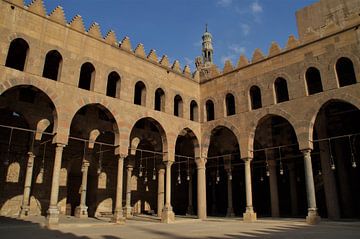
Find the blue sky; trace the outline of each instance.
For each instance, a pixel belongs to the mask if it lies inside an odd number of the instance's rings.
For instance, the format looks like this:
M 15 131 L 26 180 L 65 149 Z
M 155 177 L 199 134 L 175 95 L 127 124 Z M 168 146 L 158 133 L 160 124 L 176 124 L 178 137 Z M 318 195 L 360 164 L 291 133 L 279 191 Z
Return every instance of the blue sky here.
M 296 10 L 315 2 L 315 0 L 44 0 L 48 14 L 57 6 L 61 5 L 64 9 L 67 20 L 70 21 L 76 14 L 80 14 L 83 18 L 87 29 L 94 21 L 100 24 L 104 36 L 110 28 L 115 31 L 119 41 L 125 36 L 129 36 L 134 49 L 138 43 L 143 43 L 147 53 L 152 49 L 156 50 L 158 58 L 165 54 L 170 58 L 171 62 L 178 58 L 182 67 L 188 63 L 193 71 L 195 69 L 193 61 L 196 56 L 201 55 L 201 37 L 204 31 L 206 22 L 209 26 L 209 31 L 213 34 L 214 48 L 214 61 L 222 69 L 225 59 L 231 59 L 234 66 L 242 52 L 250 59 L 255 48 L 260 48 L 266 55 L 272 41 L 278 42 L 280 46 L 284 47 L 290 34 L 297 36 L 295 14 Z M 27 4 L 31 1 L 25 0 Z

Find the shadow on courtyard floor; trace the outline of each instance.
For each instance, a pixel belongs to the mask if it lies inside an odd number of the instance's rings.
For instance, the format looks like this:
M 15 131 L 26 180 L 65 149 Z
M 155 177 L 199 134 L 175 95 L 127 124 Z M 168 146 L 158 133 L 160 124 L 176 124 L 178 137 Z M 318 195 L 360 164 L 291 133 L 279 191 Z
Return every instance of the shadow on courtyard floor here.
M 264 220 L 248 224 L 237 221 L 230 222 L 225 220 L 221 221 L 216 221 L 177 223 L 169 225 L 158 223 L 149 223 L 133 222 L 120 226 L 108 224 L 101 224 L 91 221 L 92 224 L 82 225 L 76 224 L 69 224 L 64 227 L 49 229 L 44 227 L 43 223 L 33 222 L 14 218 L 0 217 L 0 239 L 22 238 L 29 239 L 34 238 L 38 239 L 49 238 L 83 239 L 98 238 L 107 239 L 144 238 L 161 238 L 186 239 L 195 238 L 206 239 L 204 238 L 215 239 L 226 238 L 233 239 L 280 238 L 314 238 L 318 239 L 325 238 L 360 238 L 360 222 L 354 224 L 326 222 L 317 226 L 309 226 L 300 222 L 288 220 L 270 221 L 272 220 Z M 78 235 L 71 233 L 72 231 L 76 231 Z M 90 236 L 78 236 L 83 234 Z M 91 230 L 94 234 L 90 233 Z

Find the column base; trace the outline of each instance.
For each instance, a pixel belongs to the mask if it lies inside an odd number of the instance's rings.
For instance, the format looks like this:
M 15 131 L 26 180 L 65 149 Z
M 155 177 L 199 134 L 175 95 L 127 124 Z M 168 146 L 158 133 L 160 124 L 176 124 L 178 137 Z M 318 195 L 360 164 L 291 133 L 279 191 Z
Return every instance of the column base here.
M 308 210 L 308 214 L 306 218 L 306 223 L 311 225 L 315 225 L 320 223 L 321 219 L 317 212 L 316 208 L 315 210 Z
M 194 215 L 194 211 L 192 206 L 188 206 L 186 213 L 186 215 Z
M 47 211 L 46 224 L 49 228 L 49 226 L 58 225 L 59 221 L 59 210 L 57 206 L 55 207 L 51 207 L 51 205 Z
M 75 208 L 75 211 L 74 216 L 77 218 L 88 218 L 88 207 L 86 206 L 79 206 Z
M 114 215 L 112 219 L 112 222 L 117 224 L 121 224 L 119 225 L 125 224 L 126 218 L 125 220 L 124 213 L 122 210 L 115 210 Z
M 123 209 L 124 217 L 127 218 L 131 218 L 133 216 L 132 207 L 124 207 Z
M 243 213 L 243 221 L 246 222 L 255 222 L 257 219 L 257 214 L 254 212 L 252 206 L 251 208 L 247 208 L 245 213 Z
M 233 209 L 234 208 L 228 208 L 227 211 L 226 217 L 235 217 L 235 215 Z
M 175 221 L 175 215 L 173 211 L 171 206 L 167 207 L 165 206 L 163 209 L 161 216 L 161 222 L 164 223 L 171 224 L 169 223 L 174 223 Z
M 19 218 L 22 219 L 27 217 L 28 215 L 29 217 L 29 213 L 30 209 L 29 206 L 21 206 L 21 210 L 19 214 Z

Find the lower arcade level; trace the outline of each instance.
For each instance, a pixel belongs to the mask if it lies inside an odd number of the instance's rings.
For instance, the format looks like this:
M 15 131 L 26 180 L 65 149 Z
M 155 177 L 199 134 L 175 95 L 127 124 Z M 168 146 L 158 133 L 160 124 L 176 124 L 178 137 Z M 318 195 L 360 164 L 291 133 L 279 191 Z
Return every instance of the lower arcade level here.
M 243 216 L 245 221 L 254 221 L 258 217 L 284 217 L 307 218 L 308 223 L 317 223 L 320 217 L 332 219 L 360 219 L 360 170 L 358 166 L 360 157 L 360 110 L 348 102 L 337 100 L 330 100 L 323 105 L 317 115 L 313 128 L 313 148 L 300 150 L 296 132 L 287 119 L 277 115 L 265 115 L 255 129 L 252 158 L 242 158 L 237 135 L 229 128 L 220 124 L 212 129 L 206 157 L 200 156 L 198 139 L 190 129 L 184 129 L 177 137 L 173 157 L 169 158 L 163 127 L 153 118 L 142 118 L 135 123 L 131 131 L 127 155 L 116 154 L 117 143 L 111 114 L 100 104 L 88 104 L 79 109 L 72 121 L 67 145 L 54 143 L 54 121 L 51 117 L 54 107 L 50 99 L 40 90 L 30 85 L 11 88 L 3 93 L 0 98 L 0 216 L 15 216 L 46 215 L 49 223 L 58 223 L 60 214 L 78 217 L 107 217 L 118 223 L 137 214 L 157 215 L 165 223 L 173 222 L 175 215 L 193 215 L 205 220 L 207 215 L 221 217 Z

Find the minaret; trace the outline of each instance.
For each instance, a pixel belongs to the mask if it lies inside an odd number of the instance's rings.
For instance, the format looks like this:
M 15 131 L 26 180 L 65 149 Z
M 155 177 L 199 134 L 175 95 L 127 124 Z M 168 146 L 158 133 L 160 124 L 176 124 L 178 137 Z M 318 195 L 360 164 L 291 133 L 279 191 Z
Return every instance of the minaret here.
M 212 35 L 208 32 L 207 25 L 206 23 L 206 28 L 205 32 L 202 37 L 203 42 L 202 43 L 203 60 L 203 64 L 206 66 L 207 65 L 212 65 L 213 63 L 213 52 L 212 39 Z

